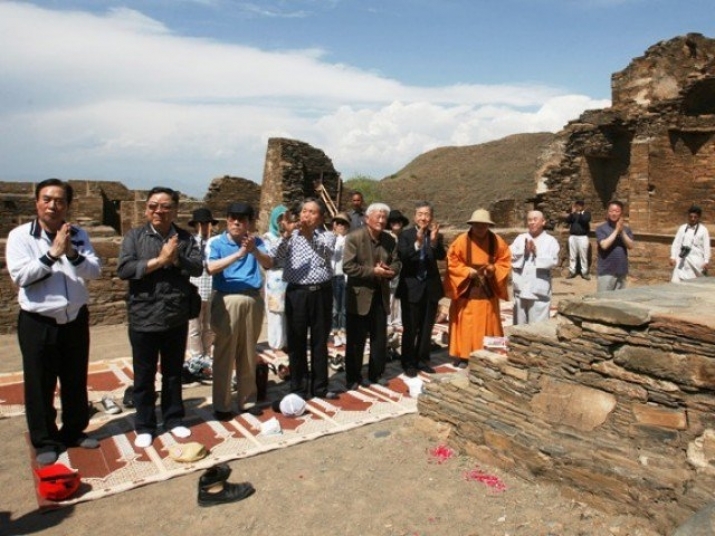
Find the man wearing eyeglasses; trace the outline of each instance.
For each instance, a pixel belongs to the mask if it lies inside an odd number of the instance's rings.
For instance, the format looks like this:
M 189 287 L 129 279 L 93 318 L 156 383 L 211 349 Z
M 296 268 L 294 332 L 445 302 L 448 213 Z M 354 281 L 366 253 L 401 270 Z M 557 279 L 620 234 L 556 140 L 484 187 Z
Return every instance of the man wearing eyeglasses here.
M 19 289 L 18 299 L 20 306 L 17 333 L 23 360 L 25 407 L 30 440 L 35 449 L 37 465 L 53 464 L 64 447 L 98 448 L 99 442 L 83 433 L 89 422 L 87 383 L 89 352 L 89 316 L 87 305 L 89 297 L 84 280 L 100 278 L 101 265 L 84 230 L 66 221 L 73 194 L 72 185 L 55 178 L 40 182 L 35 189 L 37 219 L 19 226 L 9 233 L 6 246 L 6 261 L 10 276 Z M 55 422 L 57 414 L 53 401 L 58 379 L 61 387 L 62 426 L 59 430 Z
M 161 406 L 164 429 L 179 438 L 190 437 L 191 431 L 182 424 L 185 413 L 182 396 L 182 371 L 187 338 L 191 296 L 197 291 L 188 278 L 199 276 L 203 270 L 201 250 L 189 232 L 174 225 L 179 203 L 179 192 L 165 187 L 154 187 L 149 192 L 145 210 L 146 224 L 128 231 L 122 242 L 117 271 L 120 278 L 129 282 L 127 302 L 130 340 L 133 356 L 136 448 L 150 447 L 157 432 L 155 380 L 159 357 L 162 371 Z

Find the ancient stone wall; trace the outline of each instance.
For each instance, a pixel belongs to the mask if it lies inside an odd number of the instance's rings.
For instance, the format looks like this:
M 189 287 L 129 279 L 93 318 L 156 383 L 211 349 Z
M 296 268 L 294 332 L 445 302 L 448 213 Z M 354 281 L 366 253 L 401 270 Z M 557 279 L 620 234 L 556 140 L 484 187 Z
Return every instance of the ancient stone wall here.
M 479 351 L 470 358 L 468 381 L 430 382 L 419 402 L 420 414 L 451 425 L 450 442 L 471 456 L 525 477 L 559 484 L 564 491 L 603 509 L 652 518 L 666 534 L 711 500 L 715 475 L 715 280 L 708 278 L 689 284 L 660 284 L 560 302 L 558 318 L 544 323 L 510 328 L 508 354 Z
M 212 212 L 213 217 L 223 223 L 225 222 L 227 205 L 231 203 L 240 201 L 249 203 L 258 212 L 261 196 L 261 186 L 247 179 L 236 177 L 225 176 L 213 179 L 210 184 L 202 206 L 207 206 Z
M 634 59 L 628 67 L 612 76 L 613 105 L 609 108 L 589 111 L 570 123 L 556 137 L 548 163 L 537 171 L 535 204 L 550 219 L 559 220 L 576 198 L 583 198 L 596 223 L 604 221 L 609 200 L 622 200 L 626 206 L 626 217 L 633 230 L 644 243 L 631 255 L 632 273 L 638 277 L 647 277 L 651 270 L 649 247 L 671 240 L 678 226 L 686 220 L 687 209 L 695 203 L 703 209 L 702 223 L 710 227 L 715 221 L 715 199 L 712 194 L 715 183 L 715 41 L 698 34 L 689 34 L 651 46 L 642 57 Z
M 304 142 L 282 138 L 270 138 L 268 142 L 261 193 L 258 228 L 261 233 L 266 231 L 272 209 L 281 204 L 289 207 L 307 197 L 319 197 L 315 185 L 321 182 L 333 202 L 341 198 L 342 182 L 329 157 L 322 151 Z

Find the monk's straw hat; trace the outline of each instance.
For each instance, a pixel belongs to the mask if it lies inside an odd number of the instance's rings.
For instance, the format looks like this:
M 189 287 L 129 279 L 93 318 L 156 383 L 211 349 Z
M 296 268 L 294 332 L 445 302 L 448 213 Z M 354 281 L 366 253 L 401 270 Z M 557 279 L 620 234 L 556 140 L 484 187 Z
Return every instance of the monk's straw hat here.
M 489 211 L 485 209 L 476 209 L 472 214 L 470 218 L 467 222 L 468 224 L 477 223 L 485 223 L 493 226 L 495 225 L 491 218 Z

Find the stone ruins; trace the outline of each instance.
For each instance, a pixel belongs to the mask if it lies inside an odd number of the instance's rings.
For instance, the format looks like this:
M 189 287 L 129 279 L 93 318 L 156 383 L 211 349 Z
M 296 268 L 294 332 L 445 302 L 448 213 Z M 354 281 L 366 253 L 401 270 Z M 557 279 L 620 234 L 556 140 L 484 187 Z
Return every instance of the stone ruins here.
M 666 534 L 711 502 L 715 471 L 715 281 L 708 277 L 684 285 L 661 284 L 560 302 L 557 319 L 535 325 L 510 327 L 508 354 L 480 351 L 471 356 L 468 377 L 430 383 L 419 403 L 420 413 L 446 426 L 450 441 L 472 456 L 526 478 L 557 483 L 563 490 L 606 510 L 650 518 Z M 668 278 L 667 252 L 677 225 L 683 222 L 688 206 L 697 202 L 711 219 L 715 205 L 711 194 L 715 180 L 715 42 L 696 33 L 657 44 L 613 77 L 613 108 L 585 113 L 559 133 L 560 151 L 541 171 L 534 204 L 553 217 L 577 198 L 584 198 L 596 215 L 613 199 L 625 201 L 638 246 L 631 260 L 636 276 Z
M 420 414 L 447 425 L 450 442 L 472 457 L 530 480 L 547 481 L 560 486 L 566 493 L 605 510 L 649 518 L 666 534 L 711 501 L 715 482 L 715 280 L 706 277 L 692 284 L 663 284 L 561 301 L 557 318 L 545 323 L 508 328 L 509 355 L 482 350 L 471 356 L 468 376 L 426 384 L 426 393 L 418 402 Z
M 636 237 L 636 246 L 631 255 L 631 273 L 637 277 L 667 279 L 669 247 L 678 225 L 685 222 L 688 207 L 695 202 L 703 209 L 703 224 L 710 224 L 715 216 L 715 199 L 712 194 L 715 183 L 715 41 L 698 34 L 690 34 L 652 45 L 642 57 L 634 59 L 628 67 L 612 76 L 612 107 L 587 112 L 560 131 L 550 151 L 551 157 L 538 172 L 534 205 L 556 221 L 576 197 L 584 199 L 596 222 L 604 220 L 608 201 L 618 199 L 625 203 L 627 217 Z

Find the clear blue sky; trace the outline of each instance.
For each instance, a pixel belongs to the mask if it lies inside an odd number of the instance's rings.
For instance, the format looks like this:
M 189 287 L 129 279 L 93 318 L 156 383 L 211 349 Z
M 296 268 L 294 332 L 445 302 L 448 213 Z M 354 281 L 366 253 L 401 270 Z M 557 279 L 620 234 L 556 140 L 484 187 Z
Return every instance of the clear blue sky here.
M 478 144 L 518 132 L 557 131 L 584 110 L 610 104 L 610 77 L 656 42 L 694 31 L 715 38 L 712 0 L 380 0 L 123 0 L 39 0 L 31 2 L 0 1 L 0 180 L 38 180 L 51 176 L 122 181 L 133 189 L 165 184 L 199 197 L 204 194 L 211 178 L 230 174 L 261 182 L 267 138 L 274 136 L 297 138 L 325 150 L 345 179 L 358 174 L 381 178 L 400 169 L 416 156 L 437 146 Z

